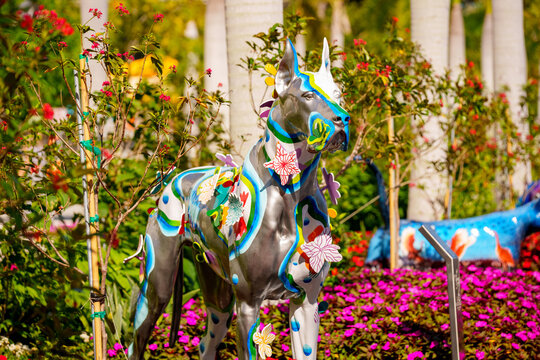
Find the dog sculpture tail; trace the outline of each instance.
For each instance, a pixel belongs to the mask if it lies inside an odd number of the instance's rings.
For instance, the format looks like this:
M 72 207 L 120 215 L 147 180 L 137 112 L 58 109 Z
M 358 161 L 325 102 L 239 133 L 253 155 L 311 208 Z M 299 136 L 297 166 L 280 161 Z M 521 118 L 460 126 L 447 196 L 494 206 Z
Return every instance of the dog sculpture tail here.
M 183 248 L 181 248 L 179 256 L 179 264 L 175 280 L 174 279 L 173 302 L 173 307 L 172 320 L 169 339 L 169 343 L 171 347 L 174 347 L 178 338 L 178 333 L 181 317 L 181 310 L 183 303 L 183 282 L 184 278 L 183 267 Z

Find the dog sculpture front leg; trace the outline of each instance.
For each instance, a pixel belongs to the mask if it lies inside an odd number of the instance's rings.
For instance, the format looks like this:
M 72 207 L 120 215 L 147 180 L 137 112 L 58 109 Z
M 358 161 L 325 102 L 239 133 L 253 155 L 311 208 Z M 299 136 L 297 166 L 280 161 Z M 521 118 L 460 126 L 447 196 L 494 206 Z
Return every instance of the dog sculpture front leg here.
M 260 307 L 262 303 L 260 300 L 255 300 L 254 303 L 249 303 L 245 301 L 238 301 L 237 332 L 237 347 L 238 359 L 243 360 L 258 360 L 257 347 L 253 340 L 254 333 L 258 331 L 260 322 L 259 319 Z
M 329 268 L 328 262 L 326 263 L 318 274 L 313 277 L 309 283 L 303 283 L 302 287 L 305 292 L 305 297 L 302 302 L 297 303 L 293 300 L 290 301 L 289 310 L 290 334 L 291 338 L 293 359 L 317 359 L 317 348 L 319 328 L 318 296 Z

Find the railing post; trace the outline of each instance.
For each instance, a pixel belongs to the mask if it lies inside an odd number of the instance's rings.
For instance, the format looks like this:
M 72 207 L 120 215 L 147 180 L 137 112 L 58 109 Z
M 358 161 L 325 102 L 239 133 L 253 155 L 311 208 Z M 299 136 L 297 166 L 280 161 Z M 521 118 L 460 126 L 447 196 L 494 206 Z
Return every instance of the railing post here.
M 447 280 L 449 303 L 450 324 L 451 338 L 452 360 L 465 360 L 465 355 L 463 333 L 463 323 L 461 297 L 460 277 L 459 270 L 459 259 L 456 254 L 452 251 L 446 242 L 441 239 L 435 230 L 435 225 L 426 226 L 422 224 L 419 231 L 430 243 L 444 259 L 447 267 Z

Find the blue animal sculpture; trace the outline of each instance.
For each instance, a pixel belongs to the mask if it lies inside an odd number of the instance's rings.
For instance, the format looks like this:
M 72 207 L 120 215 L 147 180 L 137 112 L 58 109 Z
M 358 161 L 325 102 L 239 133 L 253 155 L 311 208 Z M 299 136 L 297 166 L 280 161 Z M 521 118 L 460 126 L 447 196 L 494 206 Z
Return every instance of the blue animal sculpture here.
M 426 239 L 418 231 L 421 225 L 434 225 L 437 232 L 443 240 L 447 241 L 451 248 L 461 260 L 467 261 L 474 260 L 492 260 L 499 261 L 504 268 L 514 267 L 518 264 L 522 240 L 528 235 L 540 230 L 540 180 L 531 184 L 520 199 L 516 208 L 511 210 L 491 213 L 486 215 L 463 219 L 422 222 L 407 220 L 400 220 L 398 251 L 399 266 L 412 266 L 425 265 L 435 261 L 444 261 L 441 257 Z M 376 261 L 386 261 L 390 256 L 390 239 L 388 227 L 377 230 L 370 242 L 366 263 Z M 368 160 L 367 164 L 378 176 L 379 191 L 381 198 L 380 202 L 386 225 L 388 217 L 388 209 L 380 172 L 372 162 Z
M 269 113 L 264 137 L 250 150 L 241 167 L 206 167 L 187 170 L 173 178 L 164 189 L 156 209 L 151 213 L 146 230 L 146 260 L 145 279 L 136 306 L 134 317 L 134 341 L 128 349 L 129 359 L 141 359 L 155 323 L 174 292 L 174 308 L 169 344 L 175 344 L 179 324 L 183 282 L 182 265 L 182 248 L 190 245 L 195 253 L 198 276 L 207 312 L 206 332 L 199 346 L 200 359 L 215 359 L 218 346 L 227 332 L 236 302 L 238 358 L 242 360 L 270 357 L 271 353 L 270 341 L 274 338 L 268 323 L 261 332 L 259 318 L 260 307 L 263 300 L 291 299 L 289 313 L 293 357 L 297 359 L 316 359 L 319 322 L 317 298 L 329 268 L 329 262 L 341 260 L 337 245 L 332 244 L 326 202 L 317 184 L 317 171 L 322 151 L 346 150 L 349 138 L 349 114 L 339 105 L 341 94 L 331 76 L 328 44 L 325 39 L 321 67 L 317 73 L 299 71 L 296 50 L 289 40 L 275 78 L 277 98 Z

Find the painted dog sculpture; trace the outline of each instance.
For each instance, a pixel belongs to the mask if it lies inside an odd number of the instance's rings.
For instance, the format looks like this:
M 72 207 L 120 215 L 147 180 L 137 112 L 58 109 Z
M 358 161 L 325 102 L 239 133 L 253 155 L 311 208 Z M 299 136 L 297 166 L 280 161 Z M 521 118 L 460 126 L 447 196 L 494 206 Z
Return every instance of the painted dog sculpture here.
M 418 231 L 421 225 L 434 225 L 436 230 L 442 239 L 446 241 L 459 258 L 464 261 L 479 260 L 490 260 L 499 261 L 504 268 L 514 267 L 518 264 L 522 240 L 528 235 L 540 230 L 540 181 L 532 183 L 521 197 L 516 208 L 511 210 L 496 212 L 480 216 L 463 219 L 445 220 L 429 222 L 421 222 L 409 220 L 400 220 L 400 226 L 398 255 L 400 266 L 413 266 L 425 264 L 430 261 L 444 261 L 437 252 Z M 388 259 L 390 255 L 390 238 L 388 228 L 377 230 L 370 242 L 366 263 L 378 260 Z M 380 183 L 382 177 L 373 162 L 368 161 L 367 165 L 377 174 L 379 191 L 381 198 L 381 209 L 386 223 L 388 209 L 385 203 L 384 185 Z
M 317 184 L 317 168 L 322 151 L 346 150 L 349 138 L 349 114 L 339 105 L 340 92 L 331 76 L 328 45 L 325 38 L 321 69 L 315 73 L 299 71 L 296 51 L 289 40 L 275 78 L 275 89 L 278 96 L 270 111 L 264 136 L 250 151 L 241 167 L 205 167 L 184 171 L 169 182 L 159 200 L 158 206 L 150 215 L 146 231 L 146 275 L 136 306 L 134 317 L 134 341 L 128 349 L 129 359 L 142 359 L 146 344 L 156 321 L 166 306 L 174 290 L 174 308 L 169 344 L 175 344 L 179 324 L 183 282 L 182 263 L 182 246 L 191 245 L 200 260 L 196 264 L 201 290 L 207 310 L 207 324 L 206 333 L 199 346 L 200 359 L 214 359 L 219 345 L 228 330 L 233 313 L 233 304 L 237 303 L 237 346 L 239 359 L 257 359 L 257 351 L 263 360 L 272 353 L 268 345 L 269 327 L 259 333 L 259 311 L 263 300 L 290 299 L 290 321 L 293 357 L 297 359 L 315 359 L 319 324 L 317 297 L 329 268 L 328 262 L 341 260 L 337 245 L 331 243 L 326 201 Z

